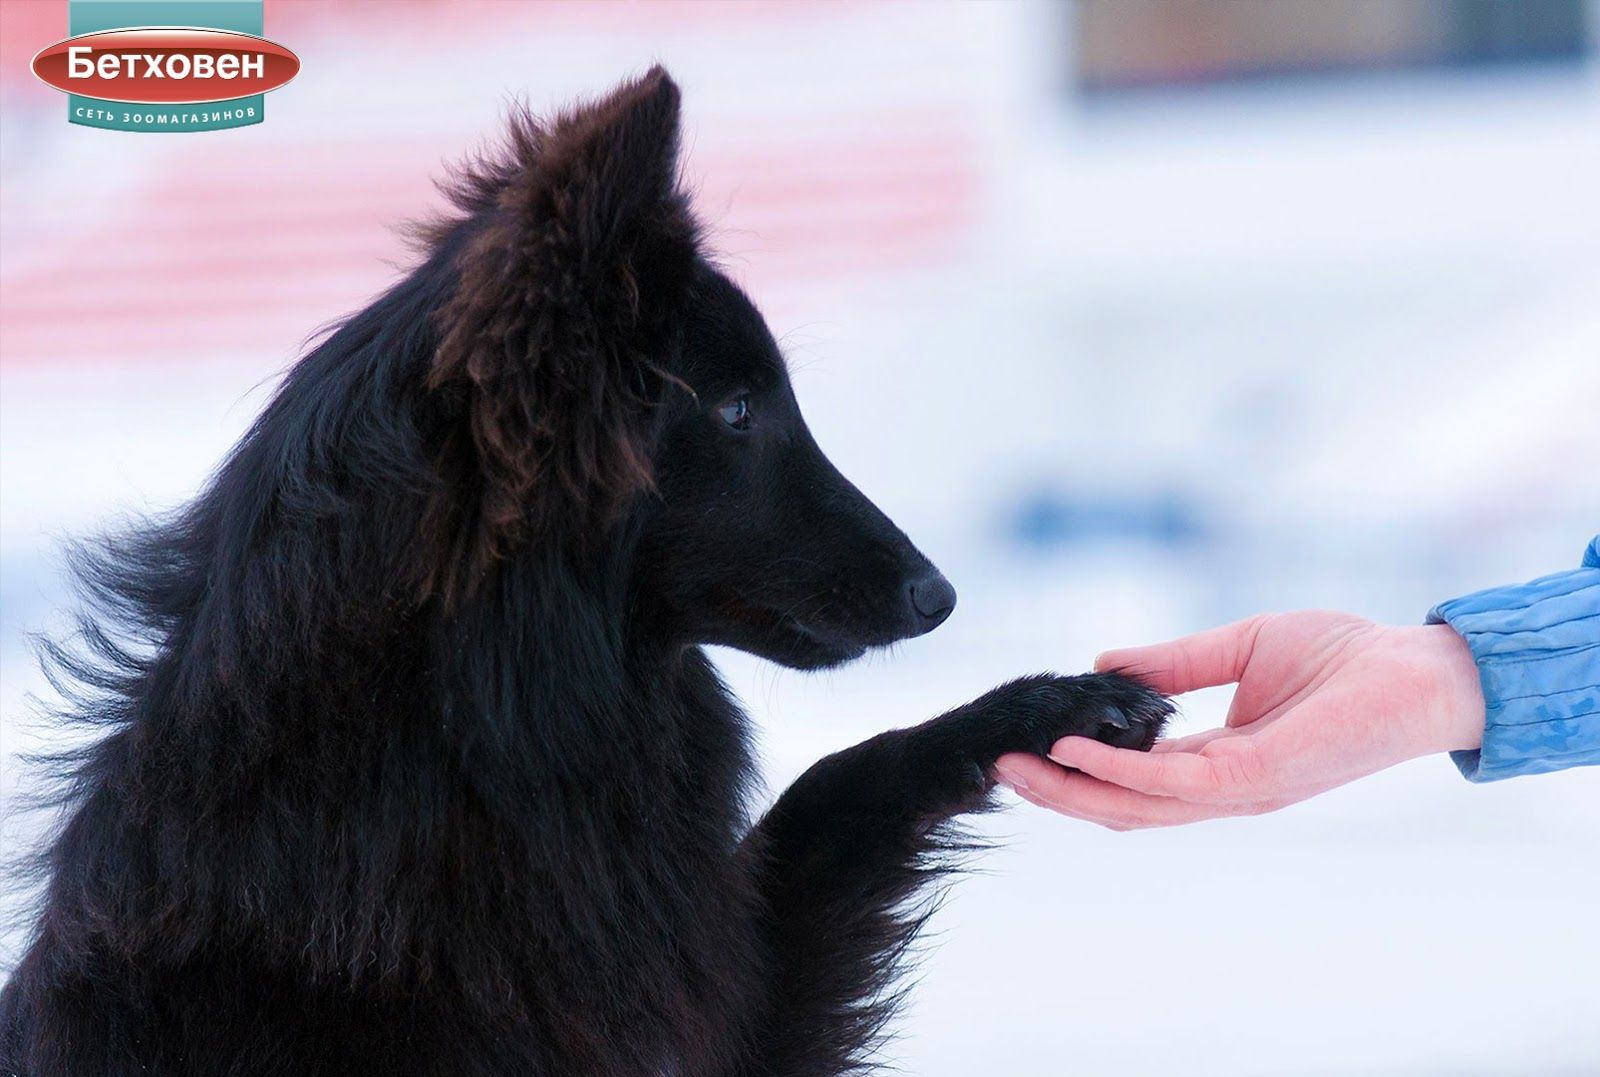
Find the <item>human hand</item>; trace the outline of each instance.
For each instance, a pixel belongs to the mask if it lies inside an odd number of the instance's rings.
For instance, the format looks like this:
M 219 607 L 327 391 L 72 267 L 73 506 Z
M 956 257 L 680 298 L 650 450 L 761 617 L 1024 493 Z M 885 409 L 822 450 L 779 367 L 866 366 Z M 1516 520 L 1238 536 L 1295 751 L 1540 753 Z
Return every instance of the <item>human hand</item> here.
M 1164 644 L 1106 652 L 1095 661 L 1096 670 L 1119 669 L 1138 675 L 1155 689 L 1174 695 L 1209 686 L 1238 683 L 1224 727 L 1157 744 L 1149 753 L 1111 747 L 1079 736 L 1056 741 L 1048 760 L 1011 753 L 997 760 L 996 777 L 1032 803 L 1120 830 L 1175 825 L 1224 816 L 1259 814 L 1275 810 L 1419 755 L 1480 747 L 1486 711 L 1476 666 L 1465 641 L 1447 625 L 1392 627 L 1338 612 L 1311 611 L 1257 616 Z

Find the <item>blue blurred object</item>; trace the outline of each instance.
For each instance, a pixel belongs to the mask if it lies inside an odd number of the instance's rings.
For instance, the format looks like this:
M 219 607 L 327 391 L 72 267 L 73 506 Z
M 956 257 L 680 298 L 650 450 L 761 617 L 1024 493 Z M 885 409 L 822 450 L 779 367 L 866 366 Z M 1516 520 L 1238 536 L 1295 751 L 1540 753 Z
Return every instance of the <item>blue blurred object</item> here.
M 1200 510 L 1191 499 L 1172 491 L 1126 492 L 1107 493 L 1094 491 L 1042 487 L 1025 492 L 1005 514 L 1009 540 L 1020 546 L 1038 551 L 1102 544 L 1113 539 L 1118 542 L 1142 541 L 1164 546 L 1192 546 L 1206 536 Z

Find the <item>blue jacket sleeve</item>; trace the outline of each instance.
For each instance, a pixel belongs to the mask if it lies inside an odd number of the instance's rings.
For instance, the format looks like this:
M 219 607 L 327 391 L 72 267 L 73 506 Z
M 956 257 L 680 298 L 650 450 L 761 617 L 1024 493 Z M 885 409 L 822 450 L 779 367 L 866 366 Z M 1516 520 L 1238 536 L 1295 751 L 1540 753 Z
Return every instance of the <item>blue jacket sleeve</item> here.
M 1581 568 L 1547 576 L 1526 584 L 1492 588 L 1442 603 L 1429 613 L 1429 623 L 1446 623 L 1466 638 L 1477 663 L 1487 710 L 1482 750 L 1451 753 L 1462 773 L 1472 781 L 1486 781 L 1600 763 L 1600 535 L 1588 547 Z

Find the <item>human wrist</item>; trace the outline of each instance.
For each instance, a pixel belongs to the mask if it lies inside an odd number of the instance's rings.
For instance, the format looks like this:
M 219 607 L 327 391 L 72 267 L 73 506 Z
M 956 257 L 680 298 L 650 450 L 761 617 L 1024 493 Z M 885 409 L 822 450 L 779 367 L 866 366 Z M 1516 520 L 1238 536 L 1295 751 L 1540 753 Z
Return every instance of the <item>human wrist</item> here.
M 1435 697 L 1441 742 L 1440 750 L 1463 751 L 1480 749 L 1483 739 L 1486 716 L 1486 706 L 1479 670 L 1470 647 L 1463 636 L 1447 624 L 1433 624 L 1417 629 L 1429 636 L 1429 650 L 1434 656 Z

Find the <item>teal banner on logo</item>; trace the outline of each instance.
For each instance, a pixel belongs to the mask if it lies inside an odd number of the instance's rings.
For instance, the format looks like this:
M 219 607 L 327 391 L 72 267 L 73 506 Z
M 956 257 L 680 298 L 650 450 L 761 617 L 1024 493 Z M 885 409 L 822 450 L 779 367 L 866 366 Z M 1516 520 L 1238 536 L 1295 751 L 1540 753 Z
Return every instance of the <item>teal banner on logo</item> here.
M 262 36 L 264 32 L 264 0 L 69 0 L 69 36 L 134 27 L 163 26 L 226 30 Z M 217 130 L 262 123 L 264 95 L 260 94 L 223 101 L 198 104 L 129 104 L 69 94 L 69 123 L 120 131 L 185 132 Z

